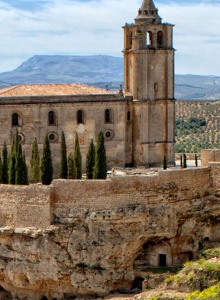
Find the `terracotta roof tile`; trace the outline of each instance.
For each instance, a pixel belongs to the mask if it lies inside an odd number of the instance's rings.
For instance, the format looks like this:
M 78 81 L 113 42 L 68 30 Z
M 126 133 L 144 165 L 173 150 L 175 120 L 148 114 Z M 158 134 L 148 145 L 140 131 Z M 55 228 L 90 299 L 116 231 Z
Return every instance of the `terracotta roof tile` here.
M 26 96 L 30 96 L 63 95 L 89 95 L 94 94 L 92 95 L 101 94 L 112 94 L 112 92 L 99 88 L 82 84 L 33 84 L 29 85 L 20 85 L 8 88 L 6 88 L 0 89 L 0 97 L 7 97 Z

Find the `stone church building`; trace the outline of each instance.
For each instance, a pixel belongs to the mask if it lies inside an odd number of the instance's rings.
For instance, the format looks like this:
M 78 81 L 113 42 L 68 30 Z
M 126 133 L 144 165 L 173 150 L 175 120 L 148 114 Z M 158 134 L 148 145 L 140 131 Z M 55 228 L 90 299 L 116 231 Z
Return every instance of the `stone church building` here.
M 152 0 L 144 0 L 132 25 L 126 23 L 124 27 L 124 91 L 114 93 L 93 87 L 77 84 L 58 84 L 22 85 L 0 90 L 0 127 L 1 131 L 0 142 L 1 147 L 5 140 L 9 148 L 17 128 L 28 162 L 30 159 L 32 142 L 36 136 L 40 151 L 42 150 L 44 138 L 47 133 L 50 140 L 54 166 L 54 174 L 57 178 L 59 169 L 61 133 L 65 132 L 68 154 L 74 147 L 75 133 L 78 133 L 84 166 L 89 143 L 92 137 L 96 143 L 98 133 L 102 130 L 104 134 L 109 167 L 138 165 L 145 166 L 156 166 L 161 164 L 165 154 L 170 165 L 174 163 L 174 146 L 175 142 L 174 129 L 175 111 L 174 88 L 174 61 L 173 34 L 173 24 L 163 23 Z

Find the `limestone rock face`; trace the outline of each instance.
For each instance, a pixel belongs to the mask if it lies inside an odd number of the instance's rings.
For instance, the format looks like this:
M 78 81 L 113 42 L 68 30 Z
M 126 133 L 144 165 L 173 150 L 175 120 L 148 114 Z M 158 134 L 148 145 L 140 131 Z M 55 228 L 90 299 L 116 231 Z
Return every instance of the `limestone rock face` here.
M 4 290 L 10 292 L 12 299 L 40 299 L 45 296 L 49 299 L 69 299 L 74 296 L 103 296 L 108 294 L 112 291 L 131 289 L 135 278 L 139 276 L 144 266 L 157 266 L 160 254 L 165 254 L 168 266 L 177 265 L 194 256 L 203 242 L 204 238 L 217 239 L 213 234 L 219 230 L 218 220 L 220 213 L 219 193 L 213 190 L 206 197 L 185 201 L 146 206 L 142 204 L 120 206 L 116 209 L 111 209 L 111 218 L 108 218 L 108 211 L 102 210 L 81 210 L 81 216 L 66 220 L 65 223 L 52 225 L 45 229 L 4 227 L 0 231 L 0 284 Z
M 141 176 L 114 176 L 108 180 L 55 180 L 51 186 L 30 185 L 26 187 L 0 185 L 0 298 L 6 299 L 33 300 L 49 299 L 53 300 L 70 299 L 74 297 L 99 296 L 104 296 L 114 292 L 122 292 L 139 289 L 145 277 L 146 268 L 152 267 L 165 266 L 169 267 L 181 265 L 186 261 L 196 258 L 204 243 L 220 242 L 220 198 L 219 185 L 220 164 L 212 164 L 210 168 L 162 171 L 157 174 Z M 156 286 L 158 282 L 157 277 L 147 282 L 150 287 Z

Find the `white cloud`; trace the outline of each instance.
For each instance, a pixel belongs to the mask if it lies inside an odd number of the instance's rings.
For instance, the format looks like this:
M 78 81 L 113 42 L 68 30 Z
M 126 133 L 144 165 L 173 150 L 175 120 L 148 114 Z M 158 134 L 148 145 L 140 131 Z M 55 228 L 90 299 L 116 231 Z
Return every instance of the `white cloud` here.
M 176 57 L 176 73 L 183 74 L 189 73 L 194 74 L 205 74 L 220 75 L 220 64 L 219 60 L 220 52 L 220 36 L 219 31 L 220 25 L 220 21 L 219 17 L 220 13 L 220 5 L 212 4 L 207 5 L 203 4 L 191 5 L 182 5 L 174 4 L 170 6 L 162 6 L 163 13 L 163 17 L 170 22 L 176 24 L 174 28 L 174 47 L 177 48 Z
M 20 63 L 37 54 L 110 54 L 119 56 L 123 47 L 123 31 L 121 28 L 126 22 L 131 23 L 135 18 L 142 1 L 136 0 L 128 2 L 127 0 L 101 0 L 85 1 L 51 0 L 39 10 L 30 11 L 13 8 L 7 4 L 3 4 L 0 0 L 0 12 L 1 24 L 5 25 L 0 27 L 1 46 L 0 51 L 0 72 L 17 67 Z M 176 73 L 211 74 L 220 75 L 220 62 L 218 62 L 218 56 L 220 52 L 220 36 L 218 30 L 220 27 L 220 5 L 210 4 L 189 4 L 171 3 L 161 4 L 157 0 L 157 5 L 159 8 L 159 14 L 163 17 L 163 21 L 175 24 L 174 31 L 174 47 L 177 48 L 176 57 Z

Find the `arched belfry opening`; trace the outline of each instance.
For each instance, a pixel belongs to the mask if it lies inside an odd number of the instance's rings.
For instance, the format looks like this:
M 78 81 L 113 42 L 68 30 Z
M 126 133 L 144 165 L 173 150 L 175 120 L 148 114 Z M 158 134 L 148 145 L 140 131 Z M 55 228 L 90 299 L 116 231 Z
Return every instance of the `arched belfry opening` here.
M 163 46 L 163 32 L 162 31 L 158 31 L 157 36 L 157 46 L 158 48 L 162 48 Z
M 152 46 L 153 39 L 152 34 L 151 30 L 150 32 L 149 30 L 146 35 L 146 45 L 148 46 Z

